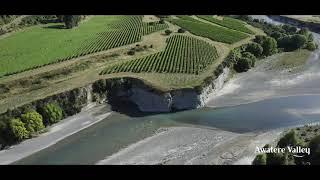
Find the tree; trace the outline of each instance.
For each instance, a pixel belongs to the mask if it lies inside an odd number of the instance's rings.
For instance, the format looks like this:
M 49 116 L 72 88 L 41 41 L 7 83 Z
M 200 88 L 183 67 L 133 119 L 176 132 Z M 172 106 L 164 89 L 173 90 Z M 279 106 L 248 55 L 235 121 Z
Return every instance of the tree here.
M 251 59 L 244 57 L 242 57 L 238 59 L 236 64 L 234 65 L 234 69 L 238 72 L 245 72 L 249 70 L 251 66 L 252 62 L 251 63 Z
M 57 18 L 59 22 L 64 22 L 64 15 L 56 15 Z
M 283 37 L 284 35 L 284 34 L 278 31 L 274 32 L 273 32 L 269 35 L 272 37 L 276 39 L 277 40 Z
M 310 144 L 309 142 L 310 154 L 311 152 L 310 157 L 310 163 L 313 165 L 320 165 L 320 135 L 318 135 L 311 139 Z
M 288 158 L 288 154 L 286 153 L 269 153 L 268 155 L 267 153 L 266 163 L 269 165 L 288 165 L 289 161 Z
M 184 29 L 180 28 L 179 28 L 177 32 L 180 33 L 184 33 L 186 31 Z
M 171 30 L 167 29 L 166 31 L 165 29 L 165 34 L 168 35 L 169 35 L 173 32 Z
M 307 42 L 306 45 L 306 47 L 305 48 L 311 51 L 314 51 L 316 48 L 317 50 L 317 48 L 315 44 L 316 43 L 311 42 Z
M 11 119 L 9 125 L 13 135 L 14 135 L 16 139 L 20 141 L 29 137 L 30 133 L 26 128 L 24 123 L 18 118 L 14 119 Z
M 244 52 L 242 55 L 242 57 L 250 59 L 250 63 L 251 61 L 250 66 L 250 67 L 254 67 L 255 65 L 256 58 L 252 53 L 248 52 Z
M 51 124 L 55 123 L 59 121 L 63 118 L 63 111 L 58 104 L 54 103 L 49 103 L 44 106 L 41 112 L 43 112 L 40 114 L 42 114 L 45 124 Z
M 25 125 L 26 128 L 30 133 L 34 133 L 39 131 L 45 128 L 43 123 L 43 119 L 41 115 L 35 111 L 33 110 L 21 115 L 21 120 Z
M 283 136 L 279 141 L 277 145 L 278 147 L 282 148 L 286 148 L 288 146 L 293 146 L 302 145 L 302 141 L 297 135 L 295 130 L 291 130 L 291 131 Z
M 160 19 L 159 24 L 165 24 L 164 20 L 162 19 Z
M 79 23 L 81 19 L 80 15 L 64 15 L 64 18 L 63 18 L 66 28 L 70 29 L 76 26 L 78 26 Z
M 266 37 L 266 38 L 263 42 L 261 46 L 262 46 L 263 50 L 263 54 L 267 56 L 273 55 L 273 54 L 277 53 L 277 42 L 274 38 L 270 37 Z
M 267 36 L 259 35 L 255 36 L 255 39 L 253 41 L 261 45 L 262 45 L 265 40 L 266 40 Z
M 261 45 L 257 43 L 251 43 L 247 45 L 246 50 L 246 51 L 251 53 L 256 57 L 261 57 L 262 53 L 263 53 L 263 49 Z
M 285 33 L 292 34 L 293 34 L 297 32 L 297 28 L 293 26 L 287 24 L 283 24 L 285 25 L 282 25 L 282 28 L 287 32 Z
M 255 158 L 252 163 L 254 165 L 266 165 L 267 163 L 267 156 L 264 152 L 264 154 L 258 154 Z
M 291 41 L 293 49 L 294 50 L 304 47 L 305 43 L 306 45 L 307 39 L 305 36 L 298 34 L 294 34 L 296 35 L 292 35 L 290 39 L 291 39 Z

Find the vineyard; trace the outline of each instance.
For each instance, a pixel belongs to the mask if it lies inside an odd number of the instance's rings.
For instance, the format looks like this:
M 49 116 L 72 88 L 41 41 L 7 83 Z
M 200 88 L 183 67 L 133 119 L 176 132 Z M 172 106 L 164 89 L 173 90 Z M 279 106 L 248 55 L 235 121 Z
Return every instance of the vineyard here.
M 142 36 L 157 31 L 167 28 L 168 24 L 161 24 L 155 21 L 152 25 L 142 22 L 142 16 L 95 16 L 75 29 L 64 29 L 59 27 L 64 26 L 60 23 L 51 23 L 44 26 L 36 26 L 24 29 L 24 31 L 18 32 L 6 38 L 0 39 L 0 76 L 9 75 L 50 64 L 63 61 L 101 51 L 137 42 L 141 40 Z
M 104 70 L 101 74 L 106 74 L 124 72 L 131 72 L 135 73 L 146 72 L 169 73 L 179 73 L 198 74 L 205 70 L 207 66 L 211 64 L 214 60 L 218 58 L 217 50 L 213 46 L 206 42 L 189 36 L 183 35 L 174 35 L 167 39 L 167 45 L 164 51 L 157 53 L 141 58 L 118 64 L 111 66 Z
M 214 16 L 204 15 L 199 15 L 201 16 L 196 16 L 198 17 L 208 21 L 225 27 L 239 31 L 246 32 L 244 33 L 254 34 L 254 32 L 247 28 L 244 23 L 236 19 L 235 19 L 228 17 L 223 17 L 223 20 L 219 20 L 219 19 L 212 17 Z
M 179 16 L 179 19 L 169 19 L 169 21 L 183 28 L 196 35 L 206 37 L 214 41 L 217 41 L 230 44 L 237 42 L 248 37 L 250 37 L 249 36 L 243 33 L 217 26 L 211 25 L 212 24 L 202 22 L 188 16 Z

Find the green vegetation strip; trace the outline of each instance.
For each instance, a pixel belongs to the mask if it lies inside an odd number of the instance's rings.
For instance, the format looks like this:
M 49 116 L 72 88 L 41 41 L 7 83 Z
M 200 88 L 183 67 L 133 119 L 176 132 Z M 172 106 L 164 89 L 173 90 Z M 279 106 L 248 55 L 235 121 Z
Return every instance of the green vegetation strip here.
M 212 40 L 225 43 L 232 44 L 249 37 L 249 35 L 222 27 L 217 26 L 206 23 L 201 22 L 191 17 L 187 16 L 179 16 L 179 19 L 170 19 L 169 21 L 183 28 L 196 35 L 206 37 Z
M 200 18 L 208 21 L 219 25 L 222 26 L 239 31 L 251 34 L 253 34 L 255 33 L 246 27 L 245 26 L 244 22 L 242 22 L 236 19 L 228 17 L 223 17 L 223 20 L 219 20 L 219 19 L 212 17 L 214 16 L 204 15 L 199 15 L 201 16 L 196 16 Z
M 215 48 L 211 45 L 206 42 L 189 36 L 183 35 L 175 35 L 167 39 L 168 44 L 163 52 L 155 53 L 155 54 L 123 63 L 114 65 L 109 67 L 102 72 L 102 74 L 106 74 L 124 72 L 131 72 L 135 73 L 146 72 L 171 73 L 179 73 L 198 74 L 205 70 L 207 66 L 211 64 L 214 60 L 218 58 L 218 54 Z

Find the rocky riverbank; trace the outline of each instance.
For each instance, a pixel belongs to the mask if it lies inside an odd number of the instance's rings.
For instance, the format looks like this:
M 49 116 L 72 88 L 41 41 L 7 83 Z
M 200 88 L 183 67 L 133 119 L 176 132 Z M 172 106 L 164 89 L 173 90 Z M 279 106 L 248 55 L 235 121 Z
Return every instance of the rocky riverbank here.
M 99 165 L 106 164 L 177 164 L 187 164 L 191 165 L 200 164 L 220 165 L 225 164 L 251 164 L 251 163 L 255 156 L 255 151 L 256 147 L 262 147 L 267 143 L 271 143 L 281 134 L 282 130 L 277 130 L 261 133 L 255 133 L 241 134 L 225 131 L 218 129 L 198 127 L 173 127 L 164 129 L 157 133 L 155 135 L 140 141 L 96 163 Z

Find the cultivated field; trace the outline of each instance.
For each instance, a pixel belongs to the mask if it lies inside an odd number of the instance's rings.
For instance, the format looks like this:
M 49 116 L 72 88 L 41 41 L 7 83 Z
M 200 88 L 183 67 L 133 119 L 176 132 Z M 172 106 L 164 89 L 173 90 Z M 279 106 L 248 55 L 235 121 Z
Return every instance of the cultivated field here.
M 40 67 L 44 65 L 67 60 L 81 56 L 129 44 L 140 41 L 143 35 L 144 35 L 166 28 L 166 24 L 155 23 L 151 25 L 144 22 L 142 22 L 142 16 L 94 16 L 87 21 L 79 25 L 79 27 L 72 29 L 65 29 L 62 23 L 52 23 L 44 25 L 34 26 L 13 34 L 0 40 L 0 76 L 13 74 L 27 70 Z
M 254 32 L 249 29 L 245 26 L 244 22 L 242 22 L 236 19 L 228 17 L 223 17 L 223 19 L 221 20 L 213 16 L 203 15 L 199 15 L 201 16 L 196 16 L 198 17 L 213 23 L 229 28 L 235 30 L 244 32 L 250 34 L 254 34 Z
M 169 73 L 179 73 L 198 74 L 205 70 L 207 66 L 211 64 L 218 56 L 217 50 L 213 46 L 206 42 L 189 36 L 183 35 L 175 35 L 167 39 L 167 45 L 164 51 L 147 56 L 143 58 L 137 59 L 108 67 L 102 74 L 106 74 L 124 72 L 131 72 L 135 73 L 146 72 Z
M 250 36 L 241 32 L 237 31 L 227 28 L 219 26 L 211 25 L 212 24 L 202 22 L 195 19 L 189 16 L 178 16 L 179 17 L 178 19 L 174 18 L 169 19 L 169 21 L 189 31 L 193 34 L 200 36 L 206 37 L 214 41 L 216 41 L 230 44 L 235 43 L 239 41 L 249 37 Z

